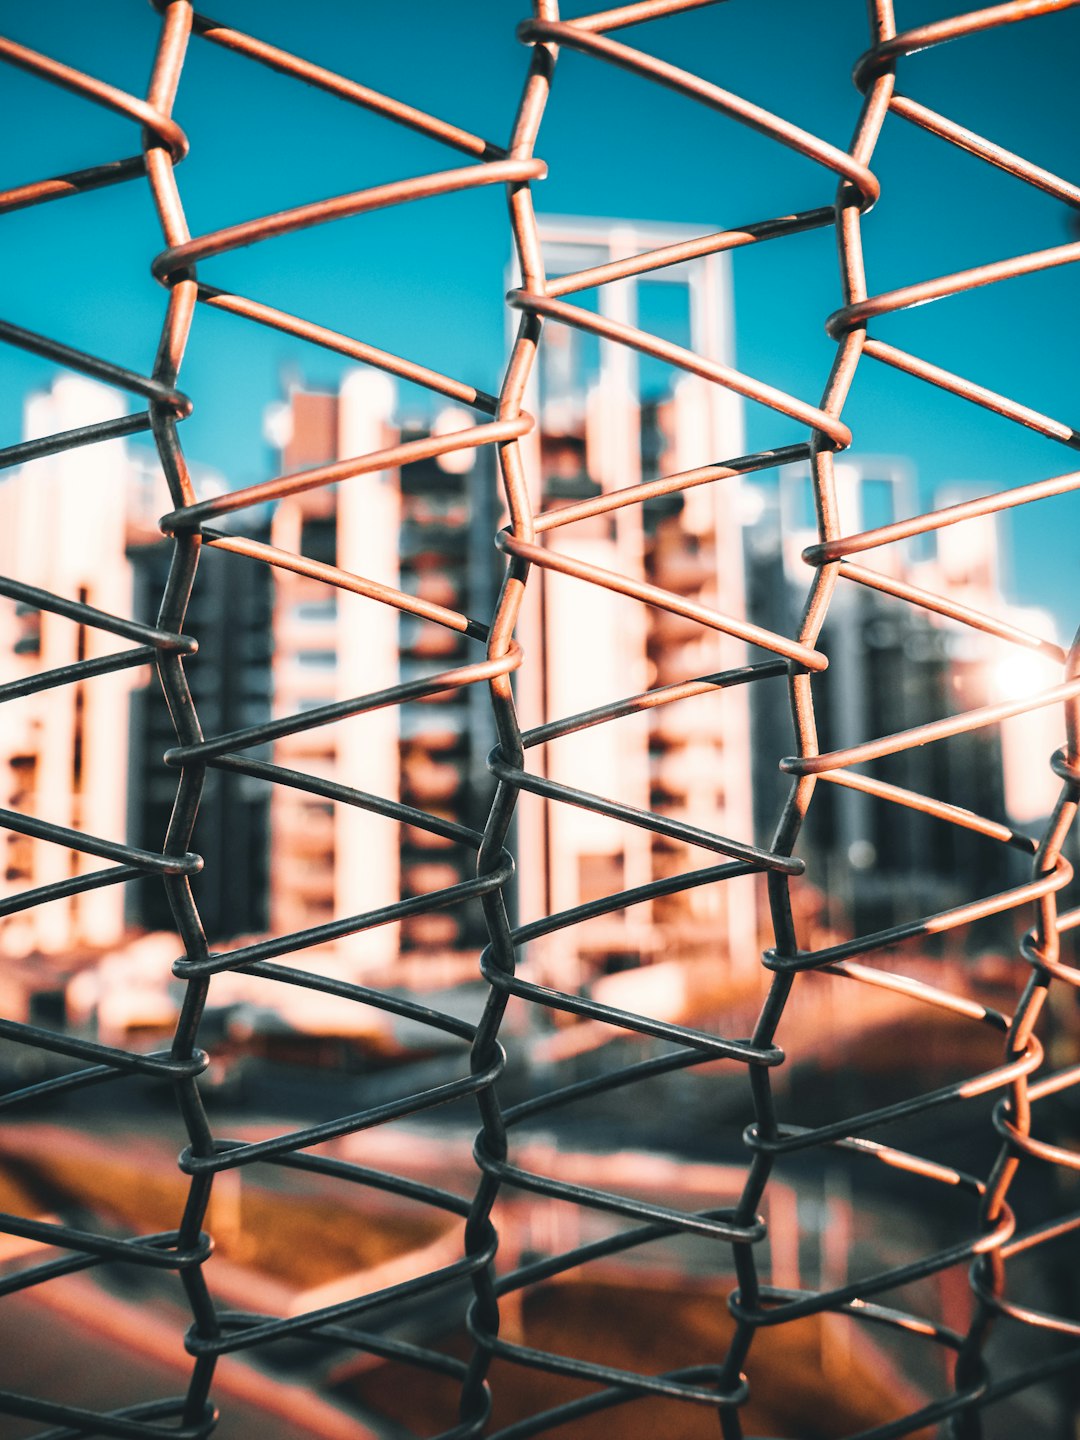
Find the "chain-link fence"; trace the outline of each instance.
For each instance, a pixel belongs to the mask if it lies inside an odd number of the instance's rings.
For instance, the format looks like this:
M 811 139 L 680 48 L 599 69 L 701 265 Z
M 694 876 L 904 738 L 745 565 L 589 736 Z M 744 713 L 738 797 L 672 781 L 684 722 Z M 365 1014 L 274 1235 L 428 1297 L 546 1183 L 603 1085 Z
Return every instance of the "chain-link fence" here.
M 966 1440 L 1014 1393 L 1054 1385 L 1078 1363 L 1078 1319 L 1011 1298 L 1015 1268 L 1068 1251 L 1080 1219 L 1062 1182 L 1055 1214 L 1030 1224 L 1009 1205 L 1024 1173 L 1069 1179 L 1078 1157 L 1063 1139 L 1045 1139 L 1039 1116 L 1080 1080 L 1080 1065 L 1046 1066 L 1037 1023 L 1049 997 L 1077 984 L 1060 938 L 1080 921 L 1056 900 L 1072 873 L 1062 852 L 1075 815 L 1080 774 L 1078 655 L 869 560 L 882 548 L 1080 488 L 1074 471 L 846 534 L 838 507 L 834 457 L 858 440 L 843 415 L 857 373 L 873 360 L 1076 449 L 1073 428 L 873 336 L 878 317 L 1080 259 L 1076 240 L 880 292 L 863 261 L 862 219 L 882 191 L 873 163 L 880 136 L 906 121 L 1076 210 L 1080 189 L 898 91 L 907 55 L 948 44 L 959 73 L 969 37 L 1069 7 L 1073 0 L 1020 0 L 898 31 L 889 0 L 872 0 L 865 53 L 851 58 L 864 105 L 846 150 L 617 36 L 626 27 L 699 8 L 704 0 L 649 0 L 567 19 L 547 0 L 517 30 L 531 57 L 517 112 L 503 146 L 197 13 L 184 0 L 163 0 L 159 44 L 144 98 L 3 39 L 3 60 L 135 122 L 140 153 L 6 191 L 0 210 L 41 205 L 114 184 L 148 185 L 161 228 L 161 253 L 147 259 L 167 298 L 155 365 L 148 377 L 5 322 L 0 340 L 137 397 L 140 412 L 6 447 L 3 467 L 145 431 L 152 435 L 172 503 L 160 526 L 172 545 L 168 579 L 152 626 L 8 576 L 0 593 L 23 606 L 132 643 L 3 685 L 3 702 L 154 662 L 176 733 L 163 762 L 175 776 L 175 805 L 160 853 L 7 809 L 0 816 L 7 832 L 107 862 L 3 900 L 4 914 L 151 875 L 164 887 L 184 952 L 173 968 L 185 991 L 171 1046 L 149 1054 L 32 1023 L 0 1021 L 4 1039 L 75 1063 L 4 1096 L 5 1112 L 37 1114 L 44 1102 L 150 1077 L 171 1085 L 190 1141 L 178 1161 L 189 1188 L 173 1229 L 153 1235 L 8 1214 L 0 1229 L 50 1251 L 0 1278 L 3 1297 L 112 1263 L 175 1275 L 190 1311 L 190 1379 L 179 1397 L 91 1411 L 39 1393 L 0 1395 L 0 1411 L 56 1436 L 203 1437 L 215 1427 L 214 1374 L 220 1358 L 289 1341 L 356 1352 L 401 1366 L 413 1391 L 447 1379 L 460 1390 L 459 1408 L 428 1428 L 444 1437 L 569 1433 L 602 1411 L 619 1427 L 633 1408 L 660 1400 L 698 1409 L 726 1437 L 742 1437 L 748 1366 L 758 1392 L 792 1383 L 783 1358 L 754 1371 L 754 1353 L 797 1322 L 838 1316 L 887 1352 L 895 1340 L 913 1346 L 937 1380 L 900 1415 L 859 1429 L 862 1440 L 928 1433 L 939 1423 Z M 533 203 L 552 79 L 565 49 L 685 98 L 689 139 L 698 107 L 717 112 L 820 166 L 822 205 L 549 277 Z M 315 225 L 484 186 L 505 186 L 520 281 L 507 298 L 518 328 L 498 396 L 212 283 L 214 259 Z M 473 412 L 475 422 L 199 499 L 184 458 L 183 358 L 202 307 L 302 340 L 418 385 Z M 449 668 L 221 733 L 204 733 L 184 669 L 200 638 L 184 628 L 204 546 L 308 578 L 466 637 L 476 654 Z M 217 770 L 382 816 L 474 852 L 474 876 L 236 949 L 211 949 L 191 889 L 203 861 L 190 848 L 206 777 Z M 448 169 L 350 192 L 192 237 L 183 206 L 184 114 L 201 101 L 182 86 L 187 49 L 204 44 L 277 73 L 283 97 L 298 81 L 443 143 L 455 158 Z M 396 1015 L 461 1047 L 452 1078 L 281 1134 L 232 1142 L 216 1134 L 200 1094 L 202 1018 L 218 977 L 231 971 Z M 806 440 L 617 486 L 572 504 L 540 505 L 529 468 L 536 421 L 525 405 L 547 324 L 572 327 L 758 403 L 806 428 Z M 506 566 L 493 612 L 479 616 L 224 527 L 228 516 L 479 446 L 495 450 L 507 524 L 493 537 Z M 207 1211 L 229 1171 L 296 1171 L 343 1196 L 375 1191 L 464 1223 L 461 1253 L 384 1287 L 287 1316 L 227 1310 L 213 1298 Z M 797 748 L 779 767 L 792 781 L 768 845 L 572 786 L 529 764 L 529 752 L 598 725 L 786 675 Z M 770 977 L 752 1033 L 737 1037 L 622 1008 L 518 970 L 521 947 L 588 921 L 748 876 L 764 877 L 772 936 L 762 962 Z M 809 465 L 818 536 L 805 551 L 805 605 L 795 633 L 776 631 L 633 573 L 613 572 L 545 536 L 752 472 Z M 574 301 L 585 290 L 815 229 L 835 232 L 841 302 L 826 322 L 836 353 L 816 403 Z M 818 742 L 817 685 L 830 660 L 827 624 L 837 596 L 858 586 L 1050 659 L 1061 679 L 1036 695 L 986 704 L 825 751 Z M 821 794 L 835 786 L 973 833 L 1028 856 L 1030 879 L 855 938 L 809 947 L 800 920 L 800 835 Z M 727 1204 L 692 1209 L 530 1167 L 515 1134 L 617 1091 L 631 1110 L 635 1085 L 718 1063 L 743 1068 L 752 1112 L 740 1185 Z M 785 1009 L 815 971 L 838 979 L 840 1001 L 872 986 L 996 1036 L 997 1062 L 922 1093 L 916 1054 L 901 1098 L 809 1126 L 786 1124 L 772 1094 Z M 520 728 L 514 692 L 532 663 L 514 636 L 526 596 L 552 570 L 768 655 Z M 615 1256 L 623 1263 L 672 1237 L 705 1237 L 712 1271 L 737 1277 L 727 1301 L 734 1323 L 721 1350 L 665 1371 L 536 1346 L 505 1320 L 536 1289 Z M 469 687 L 489 695 L 497 743 L 488 763 L 497 785 L 483 832 L 432 810 L 356 788 L 347 772 L 329 776 L 287 768 L 251 752 L 316 728 Z M 834 1149 L 912 1197 L 912 1211 L 941 1219 L 951 1238 L 836 1285 L 769 1285 L 758 1261 L 777 1166 Z M 990 727 L 1045 706 L 1063 710 L 1066 742 L 1050 762 L 1061 788 L 1055 811 L 1034 840 L 981 813 L 978 790 L 961 805 L 865 774 L 864 763 Z M 508 909 L 519 795 L 577 808 L 715 858 L 521 922 Z M 484 910 L 486 1003 L 476 1024 L 422 999 L 305 969 L 306 949 L 473 900 Z M 474 1198 L 329 1153 L 325 1144 L 471 1097 L 480 1110 Z M 502 1032 L 514 996 L 526 1013 L 561 1013 L 650 1041 L 648 1052 L 506 1105 L 498 1079 L 529 1026 Z M 958 963 L 912 974 L 902 942 L 949 935 L 993 915 L 1028 916 L 1010 1014 L 970 998 Z M 882 1126 L 957 1111 L 991 1093 L 999 1156 L 983 1176 L 878 1139 Z M 498 1205 L 523 1193 L 603 1216 L 607 1231 L 500 1265 Z M 492 1421 L 492 1363 L 582 1384 L 522 1418 Z M 466 1317 L 471 1355 L 404 1338 L 398 1320 L 436 1305 Z M 960 1327 L 921 1311 L 918 1282 L 970 1268 L 972 1300 Z M 589 650 L 589 634 L 559 633 L 552 644 Z M 1025 1337 L 987 1351 L 991 1330 Z M 707 203 L 723 211 L 723 175 Z

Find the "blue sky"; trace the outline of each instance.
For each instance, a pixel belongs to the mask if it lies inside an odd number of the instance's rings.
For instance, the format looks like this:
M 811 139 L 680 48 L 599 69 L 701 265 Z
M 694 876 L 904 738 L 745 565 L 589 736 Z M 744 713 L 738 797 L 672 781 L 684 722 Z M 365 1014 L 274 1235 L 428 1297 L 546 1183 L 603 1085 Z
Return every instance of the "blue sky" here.
M 497 389 L 505 342 L 504 271 L 509 243 L 502 192 L 494 188 L 344 221 L 204 263 L 201 278 L 396 351 L 490 390 Z M 537 208 L 551 214 L 597 214 L 700 225 L 702 232 L 830 202 L 835 188 L 829 173 L 714 113 L 585 57 L 564 51 L 537 148 L 551 172 L 535 189 Z M 193 234 L 306 201 L 462 163 L 457 153 L 195 39 L 175 112 L 193 146 L 177 175 Z M 452 7 L 425 0 L 391 4 L 217 0 L 214 16 L 501 143 L 506 139 L 529 55 L 513 34 L 526 6 L 488 0 Z M 0 316 L 149 373 L 165 296 L 148 271 L 161 241 L 146 186 L 138 182 L 5 216 Z M 1065 206 L 892 117 L 873 161 L 884 195 L 863 225 L 870 292 L 1073 239 Z M 700 73 L 843 147 L 860 106 L 849 72 L 867 37 L 862 0 L 736 0 L 622 32 L 620 38 Z M 901 65 L 901 91 L 1075 181 L 1075 58 L 1080 52 L 1080 10 L 1071 10 L 911 57 Z M 877 322 L 876 335 L 1073 425 L 1080 279 L 1071 267 L 1006 283 Z M 1079 468 L 1066 448 L 867 361 L 845 412 L 860 452 L 909 455 L 927 495 L 945 483 L 999 489 Z M 261 415 L 288 373 L 329 384 L 340 370 L 332 357 L 204 307 L 198 315 L 181 382 L 197 405 L 183 432 L 187 454 L 242 485 L 270 473 Z M 840 300 L 832 234 L 827 230 L 743 250 L 733 259 L 739 368 L 816 404 L 834 351 L 822 322 Z M 0 94 L 5 149 L 0 184 L 18 183 L 133 153 L 138 143 L 131 123 L 8 68 Z M 8 7 L 2 32 L 136 93 L 144 91 L 159 19 L 142 0 L 52 0 L 45 6 Z M 1031 506 L 1011 522 L 1014 598 L 1052 608 L 1070 636 L 1080 609 L 1076 540 L 1080 495 Z M 48 380 L 52 367 L 0 346 L 0 437 L 18 438 L 22 395 Z M 800 431 L 757 407 L 747 407 L 750 448 L 802 439 Z M 932 0 L 897 0 L 898 24 L 911 27 L 958 9 Z

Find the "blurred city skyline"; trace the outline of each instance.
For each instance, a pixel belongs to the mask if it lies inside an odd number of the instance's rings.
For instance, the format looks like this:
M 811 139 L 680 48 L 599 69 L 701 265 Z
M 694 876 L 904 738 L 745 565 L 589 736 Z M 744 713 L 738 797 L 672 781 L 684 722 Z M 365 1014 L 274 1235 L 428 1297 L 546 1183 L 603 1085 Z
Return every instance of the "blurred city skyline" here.
M 496 388 L 506 344 L 503 298 L 510 231 L 497 220 L 504 198 L 492 188 L 358 217 L 205 262 L 199 277 L 433 366 L 489 391 Z M 654 86 L 643 96 L 622 73 L 568 53 L 558 75 L 560 104 L 541 130 L 538 154 L 552 162 L 552 179 L 535 185 L 544 212 L 665 219 L 708 230 L 833 199 L 834 179 L 820 167 Z M 343 191 L 444 167 L 446 148 L 361 110 L 206 45 L 194 45 L 175 111 L 193 146 L 182 170 L 184 200 L 193 234 Z M 47 205 L 11 215 L 0 317 L 148 373 L 166 296 L 148 274 L 160 240 L 148 196 L 135 185 L 74 197 L 63 227 Z M 344 4 L 328 15 L 239 0 L 214 7 L 216 16 L 497 142 L 529 58 L 504 24 L 491 24 L 494 0 L 467 7 L 437 45 L 415 44 L 416 27 L 446 23 L 433 3 L 374 13 Z M 1059 202 L 910 127 L 894 125 L 874 157 L 887 197 L 864 223 L 870 293 L 1069 239 Z M 845 75 L 850 55 L 868 43 L 862 5 L 831 6 L 827 31 L 813 9 L 784 0 L 747 7 L 716 7 L 626 31 L 627 40 L 732 87 L 767 45 L 771 66 L 749 97 L 844 147 L 855 124 L 861 97 Z M 1070 273 L 1056 268 L 879 322 L 883 338 L 912 344 L 917 355 L 1069 423 L 1071 394 L 1065 342 L 1080 320 L 1080 294 Z M 1072 148 L 1066 84 L 1047 83 L 1080 41 L 1080 15 L 1073 9 L 966 42 L 969 64 L 958 72 L 944 47 L 910 61 L 904 87 L 928 106 L 946 108 L 964 124 L 1068 179 Z M 882 367 L 863 366 L 848 407 L 862 452 L 910 457 L 926 496 L 954 483 L 985 493 L 1069 470 L 1051 441 Z M 236 487 L 264 477 L 273 464 L 262 416 L 290 376 L 316 388 L 335 389 L 346 367 L 300 343 L 205 309 L 180 377 L 196 408 L 184 431 L 187 451 Z M 838 271 L 825 260 L 830 232 L 821 230 L 734 254 L 735 355 L 741 370 L 813 402 L 832 349 L 819 318 L 840 303 Z M 0 114 L 21 139 L 20 169 L 0 177 L 11 185 L 130 153 L 130 123 L 10 69 L 0 102 Z M 157 24 L 152 8 L 105 0 L 91 11 L 66 1 L 5 16 L 5 33 L 139 94 L 146 87 Z M 1067 642 L 1080 591 L 1071 538 L 1080 499 L 1070 494 L 1009 517 L 1015 573 L 1004 580 L 1010 598 L 1052 610 Z M 24 395 L 49 384 L 55 366 L 0 346 L 0 426 L 9 443 L 19 436 Z M 799 439 L 796 424 L 747 405 L 747 448 Z M 686 319 L 659 303 L 642 316 L 643 327 L 680 342 Z M 680 143 L 691 119 L 716 142 L 712 152 Z M 403 386 L 400 408 L 431 418 L 420 393 Z M 1037 120 L 1019 100 L 1034 87 L 1044 99 Z M 581 146 L 594 158 L 587 167 L 559 163 Z M 701 34 L 716 45 L 703 62 Z M 1029 388 L 1038 360 L 1040 392 Z

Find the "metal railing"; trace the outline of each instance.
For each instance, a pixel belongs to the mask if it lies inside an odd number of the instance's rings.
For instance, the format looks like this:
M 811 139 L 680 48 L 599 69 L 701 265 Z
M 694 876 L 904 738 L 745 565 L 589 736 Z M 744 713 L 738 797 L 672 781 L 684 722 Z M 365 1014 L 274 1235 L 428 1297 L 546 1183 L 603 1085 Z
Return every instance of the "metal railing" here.
M 212 1385 L 217 1358 L 292 1337 L 344 1345 L 460 1382 L 460 1414 L 445 1418 L 442 1440 L 491 1434 L 488 1373 L 493 1358 L 588 1383 L 583 1396 L 494 1432 L 516 1440 L 652 1396 L 714 1408 L 722 1435 L 741 1438 L 746 1368 L 758 1331 L 832 1313 L 955 1354 L 955 1384 L 904 1417 L 861 1431 L 861 1440 L 916 1434 L 941 1421 L 964 1440 L 980 1435 L 984 1412 L 1017 1391 L 1045 1384 L 1080 1361 L 1080 1320 L 1015 1303 L 1006 1288 L 1013 1258 L 1066 1241 L 1080 1228 L 1078 1212 L 1023 1229 L 1009 1204 L 1018 1170 L 1077 1170 L 1075 1151 L 1039 1137 L 1039 1102 L 1080 1083 L 1080 1067 L 1047 1072 L 1035 1026 L 1051 990 L 1077 986 L 1077 972 L 1059 951 L 1080 910 L 1058 911 L 1057 896 L 1072 874 L 1062 852 L 1080 794 L 1080 650 L 1062 650 L 854 559 L 887 544 L 1080 488 L 1077 471 L 850 535 L 838 523 L 833 457 L 853 441 L 843 408 L 865 356 L 1075 448 L 1075 430 L 873 337 L 873 320 L 929 301 L 1080 259 L 1078 240 L 875 294 L 863 263 L 861 218 L 881 190 L 872 166 L 881 131 L 903 119 L 1075 209 L 1080 190 L 896 91 L 904 56 L 948 42 L 962 67 L 965 37 L 1068 7 L 1074 0 L 1016 0 L 897 33 L 890 0 L 871 0 L 869 42 L 853 73 L 865 101 L 851 145 L 845 151 L 738 96 L 613 37 L 622 27 L 697 8 L 710 0 L 648 0 L 566 20 L 545 0 L 517 32 L 532 56 L 506 148 L 203 16 L 183 0 L 156 0 L 162 29 L 146 97 L 132 95 L 6 39 L 0 58 L 131 120 L 141 133 L 140 153 L 5 192 L 0 210 L 38 205 L 118 183 L 148 183 L 163 245 L 150 267 L 168 294 L 156 361 L 149 377 L 6 323 L 0 339 L 145 400 L 140 413 L 6 448 L 2 466 L 149 430 L 169 487 L 172 567 L 154 627 L 6 578 L 0 594 L 134 642 L 116 657 L 88 660 L 0 688 L 3 701 L 153 659 L 175 724 L 176 807 L 160 854 L 4 811 L 4 828 L 111 862 L 106 868 L 6 900 L 5 912 L 149 874 L 162 877 L 185 953 L 174 969 L 187 990 L 170 1050 L 144 1055 L 5 1019 L 0 1037 L 80 1062 L 75 1070 L 3 1097 L 4 1110 L 141 1075 L 170 1082 L 190 1139 L 178 1162 L 190 1181 L 184 1212 L 171 1232 L 122 1238 L 59 1222 L 0 1216 L 0 1230 L 54 1247 L 60 1254 L 0 1278 L 0 1297 L 112 1261 L 177 1274 L 190 1308 L 190 1383 L 181 1397 L 97 1413 L 29 1394 L 0 1394 L 0 1413 L 49 1426 L 49 1436 L 204 1437 L 215 1425 Z M 548 546 L 541 538 L 577 515 L 533 510 L 521 444 L 535 424 L 522 405 L 547 320 L 579 328 L 736 391 L 807 427 L 806 441 L 605 494 L 584 507 L 591 516 L 750 470 L 810 462 L 819 538 L 805 553 L 809 589 L 798 634 L 771 633 L 624 575 L 609 574 Z M 772 652 L 734 682 L 787 674 L 798 752 L 781 763 L 793 784 L 768 848 L 565 787 L 528 769 L 529 747 L 642 708 L 716 689 L 716 675 L 522 732 L 515 713 L 513 673 L 529 662 L 513 637 L 531 573 L 548 566 Z M 724 115 L 815 162 L 836 195 L 815 207 L 549 282 L 537 234 L 532 185 L 547 173 L 535 151 L 560 50 L 571 49 Z M 521 319 L 498 396 L 200 279 L 206 261 L 266 240 L 362 213 L 486 185 L 505 185 L 521 280 L 507 301 Z M 183 623 L 204 544 L 312 575 L 465 634 L 485 647 L 475 660 L 445 672 L 226 734 L 204 735 L 185 680 L 184 659 L 196 648 Z M 450 888 L 230 951 L 210 951 L 190 887 L 201 861 L 189 848 L 206 770 L 216 766 L 398 819 L 475 850 L 476 877 Z M 477 424 L 197 500 L 179 434 L 192 405 L 180 387 L 183 358 L 201 304 L 367 363 L 472 408 Z M 192 237 L 176 172 L 188 148 L 176 104 L 189 43 L 213 45 L 433 138 L 466 158 L 461 166 L 348 193 Z M 458 1077 L 433 1088 L 272 1138 L 240 1143 L 215 1136 L 200 1097 L 199 1023 L 216 975 L 227 970 L 328 993 L 419 1022 L 462 1043 Z M 425 1275 L 313 1312 L 279 1318 L 219 1309 L 207 1285 L 205 1220 L 215 1177 L 232 1168 L 270 1165 L 313 1174 L 344 1187 L 373 1187 L 466 1219 L 464 1254 Z M 509 522 L 495 540 L 506 557 L 505 579 L 493 615 L 473 618 L 217 528 L 233 512 L 416 460 L 485 445 L 496 446 Z M 753 873 L 766 876 L 774 940 L 762 961 L 772 978 L 752 1036 L 733 1039 L 545 988 L 515 972 L 519 948 L 531 940 L 643 901 Z M 816 404 L 572 303 L 576 291 L 690 259 L 815 229 L 833 228 L 839 246 L 841 303 L 826 323 L 837 352 Z M 735 1205 L 693 1213 L 524 1169 L 515 1159 L 514 1127 L 601 1093 L 720 1059 L 745 1066 L 756 1119 L 745 1132 L 746 1182 Z M 837 586 L 863 586 L 1056 659 L 1063 680 L 1036 698 L 997 704 L 840 750 L 819 752 L 813 680 L 829 663 L 819 642 Z M 813 951 L 802 947 L 791 901 L 805 866 L 794 853 L 818 785 L 842 785 L 1023 849 L 1032 857 L 1030 881 L 928 917 Z M 1000 1034 L 1000 1063 L 961 1082 L 811 1129 L 785 1125 L 775 1111 L 771 1075 L 785 1057 L 774 1039 L 789 999 L 811 970 L 903 995 Z M 733 1343 L 710 1363 L 654 1375 L 533 1348 L 499 1334 L 500 1311 L 519 1290 L 677 1233 L 711 1237 L 735 1271 Z M 832 1146 L 924 1187 L 926 1209 L 948 1194 L 966 1204 L 961 1235 L 947 1247 L 821 1292 L 764 1285 L 755 1252 L 767 1233 L 758 1213 L 779 1158 Z M 246 757 L 253 746 L 320 725 L 464 686 L 488 686 L 499 740 L 490 762 L 498 787 L 483 835 L 405 804 Z M 717 863 L 512 927 L 506 903 L 512 819 L 522 790 L 715 852 Z M 1052 705 L 1063 706 L 1068 742 L 1051 760 L 1061 796 L 1043 833 L 1031 843 L 994 820 L 867 777 L 854 766 Z M 480 898 L 490 938 L 481 962 L 489 999 L 476 1027 L 421 1002 L 316 975 L 295 959 L 305 947 L 469 898 Z M 511 996 L 664 1043 L 651 1057 L 503 1109 L 496 1083 L 504 1064 L 502 1020 Z M 319 1144 L 471 1095 L 481 1110 L 475 1199 L 317 1153 Z M 1029 914 L 1016 1010 L 1004 1015 L 926 980 L 868 961 L 896 943 L 1009 911 Z M 633 1222 L 602 1239 L 498 1273 L 493 1209 L 504 1186 L 555 1198 Z M 1001 1153 L 985 1179 L 867 1137 L 880 1126 L 1000 1091 L 993 1119 Z M 380 1332 L 381 1312 L 451 1291 L 465 1279 L 475 1291 L 467 1320 L 475 1351 L 467 1362 Z M 887 1300 L 915 1280 L 971 1263 L 972 1319 L 963 1333 Z M 983 1363 L 989 1329 L 998 1323 L 1046 1338 L 1039 1359 L 1018 1368 Z

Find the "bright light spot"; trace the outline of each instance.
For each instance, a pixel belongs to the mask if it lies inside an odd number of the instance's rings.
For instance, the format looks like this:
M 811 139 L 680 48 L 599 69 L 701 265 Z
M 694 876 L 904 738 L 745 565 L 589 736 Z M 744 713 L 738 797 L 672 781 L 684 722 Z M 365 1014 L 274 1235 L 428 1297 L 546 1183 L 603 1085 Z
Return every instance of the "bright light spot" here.
M 990 670 L 990 681 L 994 698 L 1000 701 L 1020 700 L 1035 696 L 1061 679 L 1060 667 L 1037 653 L 1017 651 L 994 662 Z
M 264 412 L 263 431 L 264 438 L 274 448 L 282 452 L 293 438 L 293 418 L 291 405 L 285 402 L 278 402 L 268 406 Z
M 369 422 L 388 420 L 394 409 L 397 393 L 394 381 L 390 376 L 380 371 L 359 366 L 348 369 L 342 381 L 340 393 L 342 405 L 351 409 L 356 417 L 366 417 Z
M 445 436 L 467 429 L 475 423 L 470 413 L 457 407 L 447 407 L 440 412 L 433 423 L 431 431 L 433 436 Z M 474 448 L 464 448 L 457 451 L 448 452 L 436 457 L 436 464 L 445 472 L 453 474 L 466 474 L 472 469 L 476 458 Z
M 226 493 L 226 486 L 224 480 L 214 472 L 210 471 L 205 473 L 193 475 L 192 482 L 196 497 L 200 501 L 212 500 Z
M 752 526 L 760 521 L 765 511 L 767 502 L 765 493 L 762 488 L 751 484 L 741 488 L 739 496 L 740 514 L 740 519 L 743 525 Z

